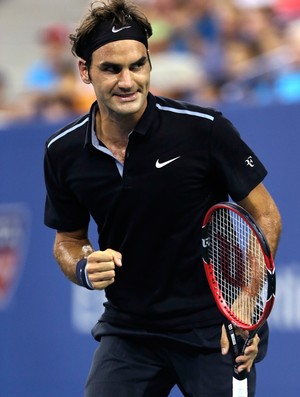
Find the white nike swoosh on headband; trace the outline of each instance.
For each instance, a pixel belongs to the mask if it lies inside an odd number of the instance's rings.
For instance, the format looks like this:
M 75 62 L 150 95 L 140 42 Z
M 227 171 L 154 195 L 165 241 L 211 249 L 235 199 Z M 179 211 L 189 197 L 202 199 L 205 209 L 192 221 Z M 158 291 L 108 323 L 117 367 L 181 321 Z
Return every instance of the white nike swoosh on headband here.
M 157 160 L 155 165 L 157 169 L 158 168 L 161 168 L 180 158 L 182 156 L 179 156 L 177 157 L 161 163 L 160 164 L 159 159 Z
M 112 32 L 115 33 L 117 33 L 125 29 L 128 29 L 132 27 L 133 26 L 127 26 L 119 28 L 115 28 L 117 27 L 115 26 L 112 27 Z

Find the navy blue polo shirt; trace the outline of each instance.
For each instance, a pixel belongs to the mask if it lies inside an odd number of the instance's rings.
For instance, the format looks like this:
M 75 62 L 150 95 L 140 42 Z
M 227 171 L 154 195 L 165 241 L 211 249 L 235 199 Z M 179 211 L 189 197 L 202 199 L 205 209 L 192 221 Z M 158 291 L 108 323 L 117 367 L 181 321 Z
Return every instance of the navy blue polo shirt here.
M 115 282 L 105 290 L 107 299 L 102 320 L 115 325 L 147 328 L 162 330 L 180 330 L 220 323 L 221 319 L 206 281 L 201 258 L 201 224 L 206 210 L 217 202 L 227 200 L 229 195 L 235 202 L 244 198 L 266 177 L 266 170 L 254 153 L 241 139 L 236 129 L 221 113 L 214 110 L 149 94 L 147 107 L 137 126 L 130 134 L 125 158 L 124 167 L 115 160 L 110 152 L 96 140 L 94 129 L 94 115 L 97 104 L 92 105 L 90 113 L 63 128 L 47 140 L 45 155 L 45 179 L 47 190 L 45 213 L 45 225 L 61 231 L 73 231 L 87 226 L 91 215 L 97 224 L 101 249 L 111 248 L 122 253 L 124 266 L 116 269 Z

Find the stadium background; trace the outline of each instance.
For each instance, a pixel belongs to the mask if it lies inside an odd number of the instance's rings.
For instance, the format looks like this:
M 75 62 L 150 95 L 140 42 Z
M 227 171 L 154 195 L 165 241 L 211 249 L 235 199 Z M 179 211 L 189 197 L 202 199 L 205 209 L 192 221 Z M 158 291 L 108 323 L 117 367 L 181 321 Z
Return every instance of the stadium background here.
M 51 121 L 36 117 L 20 117 L 1 119 L 0 134 L 0 397 L 30 397 L 35 396 L 52 397 L 83 396 L 83 386 L 96 344 L 90 334 L 90 329 L 101 314 L 102 293 L 88 291 L 70 284 L 62 275 L 52 256 L 52 249 L 54 232 L 43 226 L 44 190 L 42 168 L 44 140 L 67 120 L 70 114 L 63 120 Z M 270 171 L 265 183 L 276 200 L 283 218 L 283 234 L 276 262 L 278 278 L 277 301 L 270 319 L 271 336 L 268 356 L 258 367 L 258 384 L 257 397 L 269 396 L 276 397 L 300 395 L 299 366 L 298 362 L 300 326 L 300 258 L 298 244 L 300 211 L 299 207 L 300 191 L 299 176 L 300 121 L 299 102 L 292 103 L 247 104 L 241 102 L 232 104 L 224 103 L 218 107 L 232 120 L 241 132 L 242 136 L 255 150 Z M 4 69 L 11 82 L 10 99 L 19 94 L 24 70 L 33 58 L 39 56 L 39 49 L 35 41 L 35 32 L 48 23 L 64 21 L 68 18 L 72 23 L 81 15 L 86 2 L 78 1 L 51 2 L 33 1 L 1 0 L 0 5 L 0 70 Z M 172 392 L 172 397 L 181 395 L 176 388 Z M 96 241 L 94 229 L 91 240 Z

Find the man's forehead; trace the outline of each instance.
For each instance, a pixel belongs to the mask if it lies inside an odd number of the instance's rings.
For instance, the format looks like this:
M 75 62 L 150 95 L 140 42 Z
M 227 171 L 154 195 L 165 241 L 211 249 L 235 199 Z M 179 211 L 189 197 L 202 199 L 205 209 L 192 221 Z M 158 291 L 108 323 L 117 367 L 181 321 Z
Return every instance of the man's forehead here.
M 134 40 L 121 40 L 117 41 L 111 42 L 101 47 L 94 51 L 93 55 L 93 59 L 98 61 L 102 63 L 107 62 L 117 63 L 125 60 L 134 62 L 138 60 L 144 56 L 147 56 L 147 50 L 145 46 L 141 42 Z

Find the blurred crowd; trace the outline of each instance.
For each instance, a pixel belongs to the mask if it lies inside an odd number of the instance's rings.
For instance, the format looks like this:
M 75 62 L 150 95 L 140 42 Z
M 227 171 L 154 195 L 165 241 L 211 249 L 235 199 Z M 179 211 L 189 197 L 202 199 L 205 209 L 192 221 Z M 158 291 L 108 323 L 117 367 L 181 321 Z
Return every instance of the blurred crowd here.
M 152 24 L 154 33 L 149 43 L 151 57 L 153 68 L 151 82 L 151 90 L 154 94 L 163 95 L 204 105 L 216 107 L 221 104 L 246 105 L 266 105 L 274 103 L 286 104 L 300 102 L 300 0 L 136 0 L 142 7 Z M 7 99 L 7 82 L 5 72 L 0 70 L 0 120 L 8 120 L 39 118 L 55 122 L 68 117 L 86 112 L 95 98 L 91 86 L 83 84 L 79 78 L 76 59 L 71 54 L 68 36 L 71 31 L 66 22 L 65 26 L 58 25 L 48 26 L 39 34 L 40 58 L 33 61 L 32 65 L 24 73 L 24 92 L 13 99 Z

